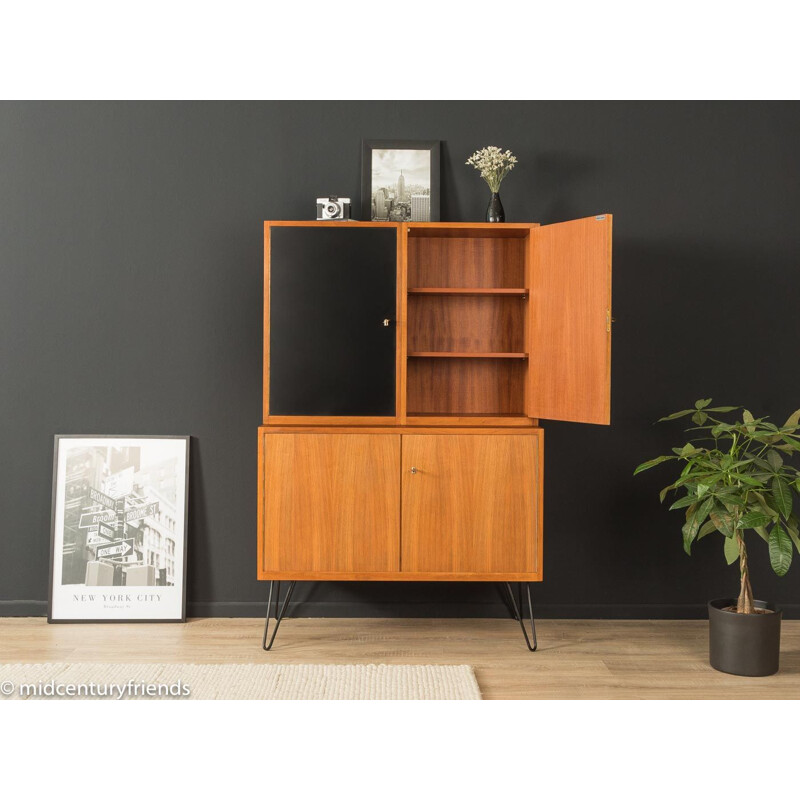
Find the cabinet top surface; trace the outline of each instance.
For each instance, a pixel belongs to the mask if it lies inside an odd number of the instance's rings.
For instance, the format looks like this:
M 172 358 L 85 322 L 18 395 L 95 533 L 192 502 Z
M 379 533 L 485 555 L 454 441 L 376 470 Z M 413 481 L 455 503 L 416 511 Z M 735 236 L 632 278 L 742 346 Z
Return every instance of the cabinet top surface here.
M 295 226 L 310 227 L 314 226 L 335 227 L 392 227 L 397 228 L 404 226 L 410 229 L 462 229 L 513 230 L 526 230 L 540 225 L 536 222 L 502 223 L 468 222 L 404 222 L 378 221 L 363 221 L 347 219 L 349 220 L 265 220 L 265 226 Z
M 439 426 L 395 425 L 384 426 L 332 425 L 263 425 L 259 426 L 259 434 L 273 434 L 280 433 L 295 434 L 299 433 L 383 435 L 387 434 L 402 435 L 474 435 L 478 434 L 491 435 L 543 435 L 543 428 L 537 426 L 517 427 L 473 427 Z

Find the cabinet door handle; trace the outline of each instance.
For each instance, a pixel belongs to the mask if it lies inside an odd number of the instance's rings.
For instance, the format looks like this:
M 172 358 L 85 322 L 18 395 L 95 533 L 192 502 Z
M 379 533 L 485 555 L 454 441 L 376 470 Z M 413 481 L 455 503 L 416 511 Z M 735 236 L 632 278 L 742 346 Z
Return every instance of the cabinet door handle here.
M 410 470 L 411 474 L 417 474 L 418 470 L 415 466 L 412 466 Z
M 392 321 L 390 318 L 384 318 L 383 321 L 383 326 L 388 328 Z

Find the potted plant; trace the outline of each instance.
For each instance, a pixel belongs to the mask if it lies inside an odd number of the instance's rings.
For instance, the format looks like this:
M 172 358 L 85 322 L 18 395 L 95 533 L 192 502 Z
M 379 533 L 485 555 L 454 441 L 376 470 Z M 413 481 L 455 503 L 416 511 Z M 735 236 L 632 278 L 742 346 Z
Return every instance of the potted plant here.
M 740 409 L 734 406 L 710 407 L 710 398 L 696 401 L 694 408 L 677 412 L 663 418 L 659 422 L 691 416 L 694 426 L 686 430 L 694 436 L 670 455 L 661 455 L 638 466 L 635 475 L 664 462 L 676 461 L 683 465 L 677 479 L 660 492 L 661 503 L 671 491 L 680 495 L 669 509 L 685 509 L 685 522 L 682 528 L 684 550 L 690 555 L 692 543 L 714 532 L 721 534 L 726 561 L 730 564 L 739 563 L 740 587 L 738 599 L 711 600 L 709 604 L 711 666 L 721 671 L 740 675 L 757 676 L 773 674 L 779 666 L 781 612 L 767 602 L 754 600 L 749 571 L 747 543 L 758 537 L 766 543 L 772 568 L 779 577 L 785 575 L 791 564 L 794 546 L 800 551 L 800 522 L 793 512 L 794 493 L 800 494 L 800 471 L 788 462 L 800 449 L 800 409 L 792 414 L 783 426 L 772 424 L 767 417 L 757 418 L 744 409 L 740 420 L 729 416 Z
M 472 154 L 465 163 L 474 167 L 489 186 L 491 193 L 490 201 L 486 213 L 486 222 L 493 223 L 501 223 L 505 221 L 504 209 L 500 200 L 499 192 L 502 181 L 518 162 L 510 150 L 503 151 L 499 147 L 489 146 L 481 149 Z

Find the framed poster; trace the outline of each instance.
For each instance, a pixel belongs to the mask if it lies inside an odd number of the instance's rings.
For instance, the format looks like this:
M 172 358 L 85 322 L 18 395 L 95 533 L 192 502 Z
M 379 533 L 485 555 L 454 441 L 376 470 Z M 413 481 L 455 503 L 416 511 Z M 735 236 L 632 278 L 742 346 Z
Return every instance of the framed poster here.
M 363 140 L 362 145 L 362 219 L 366 221 L 423 222 L 440 221 L 440 141 L 390 140 Z
M 55 436 L 52 506 L 50 578 L 48 622 L 126 622 L 185 621 L 186 532 L 187 528 L 189 436 Z

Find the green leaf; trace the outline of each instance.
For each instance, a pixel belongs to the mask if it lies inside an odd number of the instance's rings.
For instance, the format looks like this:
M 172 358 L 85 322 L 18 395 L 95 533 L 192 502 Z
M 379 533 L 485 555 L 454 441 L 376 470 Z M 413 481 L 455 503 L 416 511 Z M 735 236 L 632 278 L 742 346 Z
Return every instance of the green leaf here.
M 697 498 L 701 498 L 708 492 L 710 487 L 707 485 L 700 482 L 697 486 Z
M 738 409 L 738 406 L 723 406 L 721 407 L 706 408 L 705 410 L 709 412 L 716 412 L 725 413 L 733 411 Z
M 775 573 L 779 576 L 784 576 L 787 572 L 790 566 L 792 558 L 792 541 L 780 524 L 776 524 L 771 531 L 769 535 L 769 552 L 771 565 Z
M 772 471 L 777 472 L 780 470 L 783 465 L 783 460 L 779 454 L 774 450 L 770 450 L 767 454 L 766 459 L 772 469 Z
M 798 409 L 789 416 L 785 422 L 783 427 L 790 427 L 797 426 L 800 422 L 800 409 Z
M 710 399 L 705 399 L 697 400 L 694 407 L 698 410 L 702 409 L 708 406 L 712 401 L 711 397 Z
M 686 517 L 686 522 L 682 528 L 684 548 L 687 554 L 691 555 L 691 545 L 698 534 L 699 529 L 701 525 L 706 519 L 714 503 L 714 498 L 710 497 L 698 506 L 692 505 L 687 508 Z
M 697 530 L 692 521 L 688 521 L 682 526 L 683 542 L 684 550 L 689 555 L 691 555 L 691 546 L 697 534 Z
M 682 457 L 690 457 L 703 451 L 697 448 L 691 443 L 687 443 L 681 449 L 678 454 Z
M 755 431 L 754 418 L 752 414 L 749 410 L 745 409 L 743 412 L 743 419 L 746 428 L 748 432 L 752 434 Z
M 731 538 L 725 538 L 724 543 L 724 554 L 728 565 L 730 565 L 739 559 L 739 552 L 738 537 L 733 537 Z
M 733 526 L 733 517 L 730 512 L 718 503 L 710 513 L 710 517 L 718 531 L 727 537 L 733 537 L 735 533 Z
M 708 417 L 706 413 L 701 411 L 697 411 L 692 415 L 692 420 L 696 425 L 701 426 L 707 421 Z
M 713 509 L 715 501 L 713 497 L 709 496 L 698 507 L 694 514 L 697 526 L 699 527 L 708 517 L 711 510 Z
M 698 501 L 697 497 L 693 495 L 688 495 L 674 502 L 669 508 L 669 510 L 673 510 L 689 506 Z
M 679 411 L 659 419 L 658 422 L 669 421 L 695 413 L 695 409 L 688 409 L 690 410 Z
M 700 527 L 700 528 L 696 537 L 697 540 L 699 540 L 710 533 L 717 531 L 713 521 L 709 520 Z
M 757 456 L 752 456 L 752 462 L 761 468 L 769 472 L 772 472 L 771 465 L 766 460 L 761 458 Z
M 786 444 L 785 450 L 791 449 L 796 450 L 800 450 L 800 443 L 795 439 L 790 438 L 786 436 L 781 437 Z
M 788 518 L 792 510 L 792 498 L 791 491 L 787 482 L 783 478 L 775 476 L 772 482 L 772 491 L 771 495 L 775 508 L 780 512 L 784 519 Z
M 636 475 L 659 464 L 669 460 L 673 460 L 675 456 L 664 456 L 662 455 L 641 464 L 636 467 L 633 474 Z
M 734 493 L 727 494 L 721 491 L 716 493 L 717 498 L 728 511 L 732 511 L 736 508 L 741 508 L 746 506 L 744 499 L 739 494 L 739 490 L 734 487 Z
M 751 491 L 751 493 L 757 500 L 763 511 L 773 518 L 777 519 L 779 515 L 777 511 L 770 506 L 766 499 L 765 495 L 757 491 Z
M 743 473 L 731 472 L 729 476 L 735 479 L 746 485 L 760 488 L 764 487 L 764 483 L 757 479 Z
M 742 529 L 749 529 L 768 525 L 771 521 L 771 517 L 764 512 L 759 510 L 753 510 L 743 515 L 739 521 L 738 527 Z

